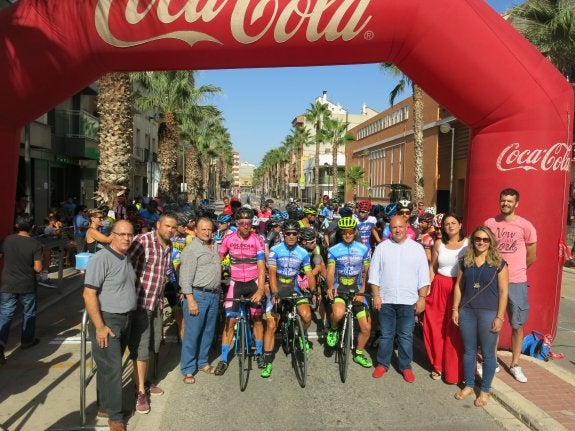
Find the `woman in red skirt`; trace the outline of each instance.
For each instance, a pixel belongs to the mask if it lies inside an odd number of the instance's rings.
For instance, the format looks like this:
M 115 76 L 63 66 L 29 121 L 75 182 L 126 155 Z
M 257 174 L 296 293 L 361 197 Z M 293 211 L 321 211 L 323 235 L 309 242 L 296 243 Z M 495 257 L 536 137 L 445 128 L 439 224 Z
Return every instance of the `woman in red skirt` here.
M 432 281 L 430 292 L 427 297 L 423 325 L 424 344 L 433 369 L 430 375 L 432 379 L 437 380 L 443 378 L 446 383 L 457 384 L 463 380 L 463 371 L 462 358 L 463 348 L 459 330 L 453 323 L 451 319 L 453 298 L 453 290 L 457 276 L 458 260 L 464 255 L 469 241 L 464 236 L 460 217 L 452 213 L 448 213 L 443 217 L 441 229 L 442 233 L 441 239 L 436 241 L 432 249 L 432 254 L 430 266 Z

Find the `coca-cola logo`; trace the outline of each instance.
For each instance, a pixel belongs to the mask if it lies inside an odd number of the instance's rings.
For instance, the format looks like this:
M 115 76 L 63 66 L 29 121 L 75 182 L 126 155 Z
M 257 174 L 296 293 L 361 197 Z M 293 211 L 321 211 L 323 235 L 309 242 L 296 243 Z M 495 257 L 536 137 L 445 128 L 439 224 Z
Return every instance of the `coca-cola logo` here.
M 350 41 L 363 31 L 372 18 L 366 11 L 372 0 L 314 0 L 301 1 L 267 0 L 123 0 L 98 0 L 95 12 L 95 26 L 100 37 L 107 43 L 116 47 L 131 47 L 162 39 L 176 39 L 186 42 L 191 46 L 200 41 L 223 44 L 216 34 L 221 32 L 221 25 L 212 25 L 212 32 L 207 31 L 207 24 L 217 19 L 228 4 L 232 15 L 226 23 L 234 40 L 243 44 L 251 44 L 270 34 L 277 43 L 286 42 L 298 33 L 302 32 L 308 42 L 315 42 L 321 39 L 332 41 L 339 39 Z M 129 32 L 122 31 L 121 34 L 130 34 L 130 38 L 118 36 L 110 27 L 112 20 L 117 27 L 118 22 L 131 26 Z M 146 30 L 153 28 L 157 33 L 138 38 L 139 28 Z M 152 23 L 147 29 L 146 22 Z M 123 17 L 115 16 L 122 13 Z M 158 27 L 158 20 L 162 25 Z
M 563 143 L 557 143 L 547 149 L 521 149 L 520 143 L 512 143 L 502 150 L 497 159 L 496 166 L 501 171 L 509 171 L 519 169 L 527 171 L 535 170 L 548 171 L 569 171 L 571 162 L 571 145 Z

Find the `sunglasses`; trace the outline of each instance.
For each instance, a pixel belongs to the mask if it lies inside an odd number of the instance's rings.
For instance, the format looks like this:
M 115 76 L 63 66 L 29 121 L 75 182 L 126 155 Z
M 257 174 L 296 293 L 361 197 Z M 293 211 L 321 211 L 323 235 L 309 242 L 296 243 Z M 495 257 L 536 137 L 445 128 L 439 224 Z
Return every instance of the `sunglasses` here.
M 311 244 L 316 243 L 316 240 L 314 239 L 312 240 L 310 240 L 302 241 L 303 244 Z
M 342 235 L 355 235 L 355 230 L 344 230 L 340 233 L 342 233 Z
M 411 213 L 411 211 L 398 211 L 398 214 L 403 215 L 410 215 Z
M 244 222 L 239 221 L 235 223 L 239 226 L 245 227 L 249 227 L 252 226 L 252 222 L 250 221 L 242 221 Z
M 296 232 L 285 232 L 284 235 L 285 237 L 296 236 L 299 234 Z
M 475 243 L 479 243 L 484 242 L 482 243 L 489 244 L 490 242 L 490 238 L 486 237 L 479 237 L 475 236 L 473 239 L 473 240 Z

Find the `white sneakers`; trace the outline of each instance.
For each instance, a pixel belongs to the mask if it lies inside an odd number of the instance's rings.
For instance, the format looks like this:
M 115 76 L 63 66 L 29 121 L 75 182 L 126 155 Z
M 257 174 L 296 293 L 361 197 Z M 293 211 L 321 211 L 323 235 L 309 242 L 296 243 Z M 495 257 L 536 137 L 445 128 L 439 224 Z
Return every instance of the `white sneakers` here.
M 521 367 L 517 365 L 510 367 L 510 372 L 514 378 L 518 381 L 522 383 L 526 383 L 528 379 L 527 378 L 522 371 Z
M 481 378 L 482 378 L 482 373 L 483 371 L 481 362 L 478 362 L 476 371 L 478 376 Z M 500 366 L 500 365 L 497 361 L 496 364 L 495 373 L 499 373 L 501 369 Z

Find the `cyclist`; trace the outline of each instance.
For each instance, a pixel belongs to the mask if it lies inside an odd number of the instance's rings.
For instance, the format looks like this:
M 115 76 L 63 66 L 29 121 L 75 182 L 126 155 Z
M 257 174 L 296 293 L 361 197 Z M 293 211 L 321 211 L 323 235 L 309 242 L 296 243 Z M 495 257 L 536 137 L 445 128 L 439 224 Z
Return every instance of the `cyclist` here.
M 364 200 L 357 203 L 357 212 L 355 216 L 357 220 L 357 229 L 361 238 L 361 242 L 371 250 L 371 237 L 373 236 L 376 245 L 380 243 L 381 241 L 379 234 L 376 227 L 377 219 L 369 213 L 372 209 L 372 205 L 370 201 Z
M 297 277 L 302 268 L 307 278 L 310 292 L 315 292 L 315 278 L 312 273 L 309 255 L 297 242 L 299 231 L 299 223 L 295 220 L 288 220 L 283 223 L 282 229 L 285 241 L 271 248 L 268 261 L 270 289 L 266 310 L 266 329 L 264 337 L 264 366 L 260 375 L 265 378 L 270 377 L 272 371 L 273 353 L 275 345 L 275 334 L 280 313 L 273 312 L 274 306 L 278 304 L 280 298 L 290 296 L 294 293 L 302 294 Z M 303 300 L 297 303 L 297 309 L 302 321 L 305 332 L 311 324 L 311 309 L 307 300 Z M 305 340 L 299 340 L 302 346 L 305 342 L 305 350 L 309 349 L 307 335 Z
M 263 329 L 261 301 L 264 292 L 265 272 L 265 249 L 263 239 L 257 234 L 252 231 L 253 210 L 241 208 L 236 211 L 235 216 L 237 231 L 225 237 L 218 252 L 223 259 L 228 253 L 231 261 L 231 278 L 226 299 L 236 299 L 242 297 L 250 297 L 252 304 L 251 312 L 254 320 L 253 328 L 258 366 L 263 366 L 262 358 L 263 348 Z M 215 375 L 223 375 L 228 367 L 228 356 L 233 336 L 239 304 L 231 301 L 225 303 L 227 317 L 222 336 L 221 359 L 215 370 Z
M 235 231 L 230 227 L 232 221 L 232 217 L 230 215 L 222 213 L 216 219 L 217 231 L 213 235 L 213 239 L 217 244 L 221 244 L 224 238 L 229 235 Z
M 338 326 L 345 314 L 346 302 L 344 294 L 352 292 L 365 293 L 367 276 L 370 260 L 368 247 L 355 240 L 357 221 L 352 217 L 342 217 L 338 223 L 338 228 L 341 232 L 343 241 L 329 249 L 327 272 L 328 297 L 332 301 L 331 327 L 327 334 L 326 341 L 329 347 L 335 347 L 339 337 Z M 364 297 L 358 296 L 353 298 L 353 313 L 358 322 L 359 330 L 354 361 L 363 367 L 368 368 L 372 366 L 372 362 L 364 356 L 363 350 L 369 338 L 371 330 L 371 322 L 368 304 Z
M 303 209 L 303 217 L 298 223 L 300 228 L 305 228 L 314 227 L 315 220 L 317 215 L 318 211 L 315 207 L 306 205 Z
M 431 261 L 431 251 L 433 247 L 435 241 L 436 235 L 435 229 L 432 223 L 434 218 L 434 215 L 430 213 L 424 213 L 418 217 L 419 222 L 418 229 L 420 233 L 416 241 L 423 245 L 429 264 Z
M 413 228 L 410 222 L 411 215 L 413 206 L 410 200 L 400 200 L 397 204 L 396 210 L 395 214 L 400 215 L 404 218 L 407 226 L 407 237 L 415 241 L 417 238 L 417 233 Z M 391 238 L 391 234 L 387 238 Z

